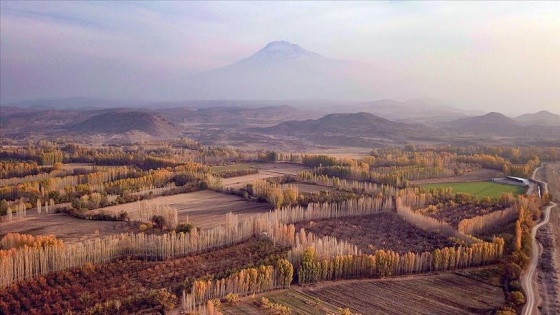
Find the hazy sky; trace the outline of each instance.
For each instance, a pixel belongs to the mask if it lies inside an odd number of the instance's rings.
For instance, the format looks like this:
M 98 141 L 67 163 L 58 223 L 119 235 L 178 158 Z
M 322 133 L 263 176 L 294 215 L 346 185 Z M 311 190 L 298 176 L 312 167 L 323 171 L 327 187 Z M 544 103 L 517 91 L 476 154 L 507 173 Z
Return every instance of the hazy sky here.
M 71 1 L 55 2 L 1 1 L 0 45 L 1 101 L 82 96 L 90 97 L 174 100 L 182 95 L 158 95 L 158 84 L 183 79 L 189 75 L 227 65 L 251 55 L 271 41 L 287 40 L 326 57 L 341 59 L 351 59 L 383 66 L 409 77 L 423 96 L 436 98 L 462 108 L 497 110 L 507 113 L 532 112 L 545 108 L 560 114 L 560 2 L 307 2 L 81 2 Z

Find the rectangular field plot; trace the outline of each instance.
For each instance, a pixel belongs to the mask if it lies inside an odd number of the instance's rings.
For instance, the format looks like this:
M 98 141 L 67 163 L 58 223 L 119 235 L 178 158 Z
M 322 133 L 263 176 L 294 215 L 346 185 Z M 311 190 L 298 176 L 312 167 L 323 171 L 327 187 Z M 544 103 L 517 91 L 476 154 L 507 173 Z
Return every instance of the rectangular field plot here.
M 503 304 L 503 294 L 500 287 L 487 284 L 455 274 L 434 275 L 388 279 L 360 281 L 329 282 L 303 289 L 302 292 L 337 307 L 349 307 L 353 313 L 368 314 L 383 314 L 392 315 L 411 314 L 430 315 L 435 314 L 448 315 L 487 314 Z
M 482 182 L 454 183 L 446 183 L 424 184 L 419 186 L 426 190 L 434 189 L 439 188 L 451 187 L 455 193 L 461 192 L 471 194 L 476 196 L 480 198 L 483 197 L 488 196 L 492 198 L 499 198 L 502 193 L 511 193 L 514 195 L 524 194 L 524 188 L 522 187 L 511 185 L 501 184 L 488 181 L 484 181 Z

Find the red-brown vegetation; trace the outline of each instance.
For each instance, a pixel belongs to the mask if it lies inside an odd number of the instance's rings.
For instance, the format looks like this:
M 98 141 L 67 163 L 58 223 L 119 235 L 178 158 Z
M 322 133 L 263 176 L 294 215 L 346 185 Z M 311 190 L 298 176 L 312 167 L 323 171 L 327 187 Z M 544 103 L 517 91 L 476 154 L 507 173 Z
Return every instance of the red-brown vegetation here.
M 275 260 L 285 254 L 288 248 L 275 246 L 267 240 L 252 239 L 247 242 L 197 255 L 162 261 L 150 261 L 123 259 L 103 264 L 88 264 L 82 267 L 57 272 L 12 284 L 0 291 L 0 314 L 54 314 L 64 311 L 84 312 L 94 308 L 96 304 L 111 301 L 120 301 L 122 308 L 119 313 L 128 313 L 159 306 L 152 303 L 142 303 L 143 299 L 155 294 L 155 290 L 165 289 L 178 294 L 184 289 L 189 289 L 195 279 L 205 276 L 218 278 L 226 276 L 239 269 L 258 265 Z M 129 297 L 136 297 L 136 303 L 126 303 Z
M 453 246 L 454 242 L 450 241 L 447 237 L 439 234 L 426 232 L 400 219 L 396 213 L 388 212 L 384 212 L 378 214 L 346 218 L 318 220 L 306 223 L 301 223 L 296 225 L 297 230 L 302 227 L 320 237 L 327 236 L 332 236 L 356 245 L 364 253 L 373 253 L 377 250 L 390 250 L 401 253 L 405 253 L 409 251 L 417 252 L 430 251 L 439 248 Z

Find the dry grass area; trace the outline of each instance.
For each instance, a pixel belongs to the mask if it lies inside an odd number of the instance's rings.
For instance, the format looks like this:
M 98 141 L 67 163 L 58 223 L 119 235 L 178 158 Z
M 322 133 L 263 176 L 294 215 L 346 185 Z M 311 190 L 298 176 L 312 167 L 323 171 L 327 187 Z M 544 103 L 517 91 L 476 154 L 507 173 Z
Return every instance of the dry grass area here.
M 404 221 L 394 212 L 364 216 L 347 218 L 322 220 L 297 224 L 296 229 L 303 227 L 307 230 L 319 236 L 330 236 L 347 241 L 358 246 L 363 253 L 372 253 L 377 250 L 392 250 L 401 253 L 412 251 L 416 252 L 429 251 L 439 248 L 455 245 L 446 237 L 438 234 L 426 232 Z
M 504 177 L 504 173 L 500 171 L 489 169 L 482 169 L 474 170 L 474 171 L 463 174 L 459 176 L 455 176 L 443 178 L 438 178 L 421 180 L 411 181 L 411 184 L 416 185 L 435 183 L 448 183 L 467 182 L 471 182 L 484 181 L 489 180 L 493 178 Z
M 257 296 L 257 300 L 262 296 L 267 297 L 273 302 L 289 306 L 294 314 L 318 315 L 323 314 L 337 314 L 339 308 L 349 308 L 353 313 L 379 315 L 423 314 L 427 315 L 438 314 L 460 315 L 477 314 L 489 314 L 495 309 L 503 304 L 503 294 L 500 287 L 455 274 L 430 275 L 372 280 L 360 280 L 325 282 L 305 287 L 296 287 L 286 290 L 277 291 Z M 223 305 L 222 310 L 225 314 L 231 315 L 250 314 L 266 314 L 266 311 L 255 306 L 251 297 L 247 297 L 235 306 Z
M 58 238 L 68 242 L 74 242 L 106 235 L 122 233 L 135 230 L 135 227 L 126 222 L 118 221 L 106 221 L 84 220 L 71 217 L 64 214 L 44 214 L 38 215 L 29 211 L 26 217 L 18 218 L 14 218 L 13 221 L 0 223 L 0 238 L 7 233 L 21 233 L 35 235 L 54 235 Z
M 148 205 L 167 205 L 177 209 L 179 216 L 179 222 L 188 222 L 198 227 L 207 228 L 215 226 L 224 223 L 225 214 L 229 212 L 239 215 L 241 220 L 256 213 L 265 212 L 271 210 L 270 206 L 266 203 L 260 203 L 251 201 L 247 201 L 237 196 L 224 194 L 212 191 L 199 191 L 195 192 L 168 196 L 157 197 L 146 201 Z M 137 211 L 138 205 L 134 202 L 120 205 L 103 208 L 95 211 L 103 211 L 117 214 L 123 211 L 131 213 Z

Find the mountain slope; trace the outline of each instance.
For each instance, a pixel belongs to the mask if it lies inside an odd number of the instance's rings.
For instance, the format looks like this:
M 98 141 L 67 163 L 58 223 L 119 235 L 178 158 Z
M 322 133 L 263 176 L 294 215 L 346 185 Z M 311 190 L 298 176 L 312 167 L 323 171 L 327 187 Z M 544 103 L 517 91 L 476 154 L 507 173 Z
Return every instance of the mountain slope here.
M 516 117 L 515 120 L 521 124 L 527 126 L 531 125 L 550 126 L 560 126 L 560 116 L 552 113 L 548 111 L 541 111 L 536 113 L 530 114 L 526 114 Z
M 87 133 L 97 133 L 120 134 L 135 131 L 139 131 L 154 136 L 158 136 L 177 135 L 177 130 L 176 126 L 169 122 L 159 115 L 140 111 L 133 111 L 124 110 L 120 111 L 112 111 L 97 115 L 69 128 L 73 131 Z
M 284 41 L 270 43 L 253 55 L 247 58 L 228 66 L 189 77 L 183 89 L 187 92 L 186 99 L 245 99 L 249 100 L 262 99 L 364 99 L 384 97 L 405 97 L 410 94 L 403 79 L 391 72 L 369 64 L 352 61 L 330 59 L 304 49 L 297 45 Z

